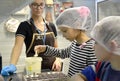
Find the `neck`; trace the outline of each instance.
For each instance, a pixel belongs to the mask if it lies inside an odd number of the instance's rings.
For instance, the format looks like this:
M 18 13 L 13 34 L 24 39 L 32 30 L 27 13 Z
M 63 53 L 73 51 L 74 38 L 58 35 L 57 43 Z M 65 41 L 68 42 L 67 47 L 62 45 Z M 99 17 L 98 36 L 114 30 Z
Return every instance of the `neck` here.
M 37 17 L 39 16 L 32 16 L 32 20 L 33 18 L 34 22 L 39 22 L 37 23 L 43 22 L 43 18 L 41 16 Z
M 88 41 L 90 38 L 84 33 L 86 32 L 79 32 L 81 33 L 77 36 L 76 41 L 80 44 L 81 44 Z
M 120 56 L 116 55 L 114 55 L 110 62 L 113 69 L 117 71 L 120 71 Z

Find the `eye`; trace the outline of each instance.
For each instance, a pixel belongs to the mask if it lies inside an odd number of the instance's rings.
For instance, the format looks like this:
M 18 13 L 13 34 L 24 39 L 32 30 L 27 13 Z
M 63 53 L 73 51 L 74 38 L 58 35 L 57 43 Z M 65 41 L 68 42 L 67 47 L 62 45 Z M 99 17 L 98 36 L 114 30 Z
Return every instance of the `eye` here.
M 32 3 L 31 5 L 35 6 L 39 5 L 37 3 Z
M 33 8 L 37 8 L 38 4 L 37 3 L 33 3 L 31 4 Z
M 35 3 L 30 4 L 34 7 L 32 8 L 39 8 L 37 7 L 44 8 L 45 6 L 45 4 L 44 3 L 40 3 L 40 4 L 33 2 Z
M 44 3 L 40 3 L 41 7 L 42 6 L 46 5 Z

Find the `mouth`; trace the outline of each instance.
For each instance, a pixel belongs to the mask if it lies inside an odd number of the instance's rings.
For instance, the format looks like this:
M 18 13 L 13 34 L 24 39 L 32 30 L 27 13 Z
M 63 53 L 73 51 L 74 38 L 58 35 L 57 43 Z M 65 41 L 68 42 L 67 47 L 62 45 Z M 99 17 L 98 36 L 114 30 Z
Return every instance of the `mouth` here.
M 36 11 L 36 14 L 42 14 L 42 12 L 40 11 Z

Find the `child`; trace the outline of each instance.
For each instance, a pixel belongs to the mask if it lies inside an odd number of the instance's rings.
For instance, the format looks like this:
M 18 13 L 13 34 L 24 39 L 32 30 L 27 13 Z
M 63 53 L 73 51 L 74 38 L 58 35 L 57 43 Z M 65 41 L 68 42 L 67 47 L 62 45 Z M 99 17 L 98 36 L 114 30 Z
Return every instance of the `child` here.
M 89 65 L 94 64 L 96 61 L 97 60 L 95 55 L 94 52 L 93 46 L 94 44 L 94 40 L 93 40 L 86 35 L 86 31 L 91 27 L 91 18 L 90 11 L 87 7 L 83 6 L 76 8 L 71 8 L 67 9 L 60 15 L 59 16 L 56 21 L 56 24 L 60 30 L 62 32 L 63 36 L 64 37 L 70 41 L 72 41 L 72 44 L 68 47 L 65 49 L 58 49 L 48 46 L 39 45 L 35 47 L 35 51 L 39 52 L 37 53 L 44 52 L 45 52 L 44 55 L 51 56 L 55 56 L 63 58 L 70 58 L 70 62 L 68 74 L 70 77 L 76 73 L 77 73 L 85 67 Z
M 107 17 L 98 22 L 95 26 L 91 33 L 92 38 L 97 42 L 95 45 L 95 53 L 99 61 L 100 61 L 102 62 L 97 62 L 95 66 L 89 66 L 84 69 L 81 73 L 82 74 L 74 75 L 71 79 L 71 81 L 100 81 L 120 81 L 120 16 L 109 16 L 111 17 Z M 83 80 L 80 80 L 81 79 Z

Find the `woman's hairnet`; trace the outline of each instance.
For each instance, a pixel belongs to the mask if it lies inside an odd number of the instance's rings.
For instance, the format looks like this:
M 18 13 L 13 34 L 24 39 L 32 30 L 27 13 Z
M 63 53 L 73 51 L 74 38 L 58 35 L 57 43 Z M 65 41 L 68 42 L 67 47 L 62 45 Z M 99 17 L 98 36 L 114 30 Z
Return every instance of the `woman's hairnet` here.
M 70 8 L 65 10 L 57 17 L 56 21 L 56 25 L 59 27 L 64 27 L 62 26 L 72 28 L 76 29 L 85 30 L 89 29 L 91 26 L 91 16 L 90 9 L 89 8 L 85 6 L 80 6 L 82 7 L 78 7 Z
M 103 19 L 96 24 L 91 32 L 91 37 L 96 41 L 110 52 L 114 52 L 112 53 L 120 55 L 120 16 L 110 16 L 108 17 L 107 17 Z M 112 48 L 110 44 L 111 43 L 109 42 L 114 40 L 117 44 L 117 48 L 114 50 L 113 51 L 111 50 Z

